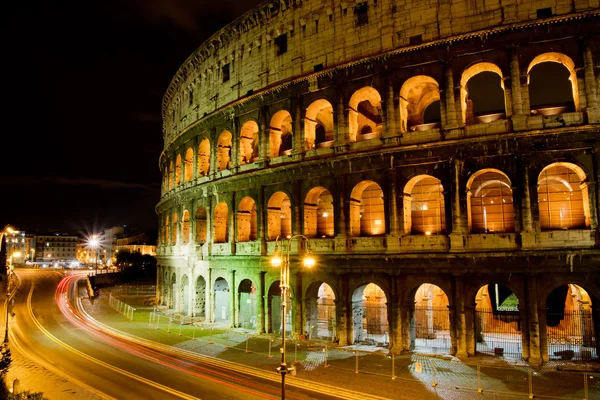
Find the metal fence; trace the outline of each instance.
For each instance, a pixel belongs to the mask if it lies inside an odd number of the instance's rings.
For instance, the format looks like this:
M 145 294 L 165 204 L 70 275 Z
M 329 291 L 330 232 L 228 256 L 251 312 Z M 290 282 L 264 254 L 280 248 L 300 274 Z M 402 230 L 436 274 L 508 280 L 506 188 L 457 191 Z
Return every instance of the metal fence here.
M 118 299 L 117 297 L 124 296 L 156 296 L 156 286 L 136 286 L 120 285 L 114 287 L 110 293 L 108 304 L 118 312 L 124 315 L 127 319 L 133 320 L 136 308 Z
M 415 331 L 415 350 L 433 353 L 449 353 L 451 344 L 449 310 L 447 307 L 436 307 L 416 306 L 414 311 Z
M 549 360 L 590 360 L 598 357 L 596 350 L 596 341 L 592 317 L 591 310 L 566 310 L 559 313 L 547 312 L 547 319 L 548 323 L 547 332 L 548 350 Z
M 477 309 L 475 315 L 476 343 L 476 352 L 519 359 L 522 357 L 522 337 L 520 316 L 518 312 L 495 312 L 491 309 Z

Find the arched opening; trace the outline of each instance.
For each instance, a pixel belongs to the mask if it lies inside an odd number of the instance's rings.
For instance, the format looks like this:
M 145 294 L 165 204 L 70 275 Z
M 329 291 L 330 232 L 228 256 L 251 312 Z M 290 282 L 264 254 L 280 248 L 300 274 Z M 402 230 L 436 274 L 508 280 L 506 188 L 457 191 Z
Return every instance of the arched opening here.
M 192 148 L 188 148 L 186 152 L 184 168 L 184 181 L 185 183 L 190 182 L 193 178 L 193 152 Z
M 206 318 L 206 281 L 202 276 L 198 276 L 196 280 L 195 291 L 195 302 L 194 306 L 193 315 L 194 316 L 202 318 Z
M 188 244 L 190 239 L 190 216 L 188 210 L 184 210 L 182 218 L 182 243 L 184 244 Z
M 238 304 L 239 308 L 238 312 L 239 318 L 239 327 L 246 329 L 256 330 L 258 322 L 257 319 L 258 312 L 257 307 L 257 292 L 254 284 L 250 279 L 245 279 L 240 282 L 238 289 Z
M 269 329 L 269 333 L 281 334 L 283 326 L 281 316 L 282 304 L 280 284 L 280 281 L 276 281 L 271 284 L 268 293 L 268 317 L 270 322 L 268 327 Z M 292 315 L 291 298 L 288 296 L 286 300 L 286 334 L 292 332 Z
M 475 173 L 469 180 L 467 184 L 467 198 L 469 214 L 469 225 L 472 233 L 514 232 L 514 218 L 513 201 L 511 183 L 507 176 L 499 170 L 491 169 L 485 169 Z
M 181 184 L 181 170 L 182 164 L 181 166 L 182 161 L 181 156 L 179 153 L 176 158 L 175 173 L 175 178 L 177 187 L 178 186 Z
M 588 360 L 598 358 L 598 340 L 593 318 L 592 307 L 592 301 L 587 291 L 579 285 L 573 284 L 560 286 L 552 291 L 547 298 L 547 310 L 546 317 L 547 325 L 546 330 L 549 360 Z
M 198 158 L 197 162 L 198 166 L 198 176 L 205 176 L 209 174 L 210 168 L 210 142 L 206 137 L 199 143 L 198 154 Z
M 312 189 L 307 193 L 304 204 L 304 235 L 311 238 L 319 238 L 334 237 L 333 198 L 328 190 L 322 187 L 317 187 Z
M 224 324 L 229 322 L 230 316 L 230 308 L 231 302 L 230 289 L 228 283 L 225 279 L 218 277 L 215 282 L 213 287 L 214 301 L 214 322 L 218 324 Z
M 247 121 L 242 126 L 240 134 L 240 164 L 242 165 L 251 163 L 257 161 L 259 157 L 259 131 L 258 124 L 254 121 Z
M 187 275 L 183 275 L 181 282 L 180 289 L 180 294 L 181 298 L 180 302 L 181 306 L 180 312 L 184 315 L 188 315 L 190 311 L 190 295 L 189 280 Z
M 350 228 L 352 236 L 375 236 L 385 234 L 386 229 L 383 192 L 380 186 L 376 183 L 372 181 L 364 181 L 355 186 L 351 194 L 350 203 Z
M 528 67 L 528 80 L 530 107 L 532 113 L 547 116 L 559 114 L 567 112 L 579 111 L 579 99 L 577 85 L 577 80 L 574 62 L 567 56 L 560 53 L 550 52 L 535 57 Z
M 286 155 L 290 155 L 293 147 L 292 120 L 290 113 L 285 110 L 279 110 L 272 118 L 270 124 L 270 157 L 274 157 Z
M 168 308 L 169 306 L 170 299 L 169 301 L 170 294 L 169 275 L 168 271 L 165 271 L 164 275 L 162 292 L 163 294 L 162 301 L 162 305 L 166 305 Z
M 540 226 L 542 230 L 579 229 L 584 229 L 590 225 L 589 218 L 589 206 L 588 189 L 585 174 L 582 169 L 574 164 L 560 162 L 549 165 L 543 169 L 538 178 L 538 201 L 540 220 Z
M 382 120 L 381 111 L 381 97 L 378 91 L 372 87 L 367 86 L 356 91 L 352 96 L 349 103 L 349 140 L 352 142 L 381 137 Z
M 508 287 L 498 283 L 481 286 L 476 295 L 476 302 L 474 327 L 476 347 L 476 352 L 518 359 L 522 359 L 522 333 L 518 298 Z
M 413 316 L 413 321 L 414 331 L 411 331 L 411 344 L 414 343 L 414 350 L 422 352 L 448 354 L 451 346 L 449 310 L 449 303 L 446 293 L 439 287 L 429 283 L 423 283 L 417 290 L 415 294 L 415 306 Z
M 306 295 L 306 323 L 305 332 L 308 339 L 321 339 L 335 341 L 337 336 L 336 329 L 337 325 L 335 301 L 335 295 L 332 288 L 327 283 L 319 282 L 315 282 L 309 286 Z
M 439 85 L 433 78 L 423 75 L 410 77 L 402 86 L 400 93 L 400 112 L 401 132 L 422 131 L 441 127 L 441 122 Z
M 254 241 L 257 237 L 257 217 L 255 201 L 249 197 L 244 197 L 239 203 L 237 215 L 237 226 L 238 230 L 237 235 L 237 242 L 243 242 Z
M 218 139 L 217 146 L 217 170 L 220 171 L 231 168 L 231 158 L 232 140 L 232 136 L 231 132 L 227 131 L 223 131 L 220 135 Z
M 333 145 L 334 135 L 334 127 L 333 108 L 330 102 L 324 99 L 320 99 L 311 103 L 306 110 L 305 117 L 305 133 L 306 149 L 323 148 L 331 147 Z
M 214 210 L 214 226 L 213 230 L 214 234 L 213 239 L 213 243 L 226 243 L 228 239 L 228 208 L 227 203 L 221 202 L 217 204 Z
M 445 206 L 443 192 L 443 187 L 440 180 L 434 177 L 427 175 L 421 175 L 411 179 L 405 187 L 403 200 L 405 213 L 405 232 L 411 232 L 411 234 L 421 234 L 430 235 L 445 232 L 446 226 Z
M 172 228 L 171 233 L 172 231 L 171 244 L 173 245 L 177 245 L 178 241 L 178 225 L 178 220 L 177 213 L 173 213 L 172 218 Z
M 199 206 L 196 211 L 196 225 L 195 223 L 196 229 L 195 238 L 197 244 L 202 245 L 206 243 L 207 237 L 207 215 L 205 207 Z
M 480 123 L 487 123 L 501 119 L 506 118 L 506 105 L 502 72 L 499 67 L 491 63 L 486 62 L 482 62 L 471 66 L 464 71 L 461 80 L 461 88 L 462 120 L 464 124 L 469 125 Z
M 387 305 L 387 299 L 383 290 L 377 285 L 373 283 L 369 283 L 354 290 L 352 297 L 353 344 L 363 344 L 381 346 L 385 346 L 389 341 L 389 337 Z
M 176 306 L 175 301 L 175 295 L 177 292 L 177 286 L 176 288 L 177 282 L 176 275 L 174 272 L 171 277 L 171 284 L 169 285 L 169 289 L 168 308 L 171 309 L 175 309 Z
M 291 203 L 289 197 L 283 192 L 276 192 L 269 200 L 267 208 L 268 219 L 267 223 L 268 223 L 267 231 L 268 235 L 268 240 L 274 240 L 279 236 L 286 237 L 292 234 L 292 216 Z
M 169 172 L 169 190 L 172 190 L 174 187 L 174 182 L 173 177 L 174 169 L 173 162 L 170 163 Z

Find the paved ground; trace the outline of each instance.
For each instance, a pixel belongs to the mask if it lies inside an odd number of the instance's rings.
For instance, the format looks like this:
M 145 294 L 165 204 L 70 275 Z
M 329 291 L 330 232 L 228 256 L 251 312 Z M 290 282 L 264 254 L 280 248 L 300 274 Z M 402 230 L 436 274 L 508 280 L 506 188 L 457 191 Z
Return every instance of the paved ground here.
M 581 372 L 559 372 L 558 368 L 595 370 L 600 371 L 600 364 L 555 363 L 533 371 L 526 363 L 491 357 L 474 357 L 464 361 L 451 357 L 416 354 L 389 357 L 385 349 L 369 347 L 338 347 L 326 341 L 288 341 L 287 363 L 295 362 L 298 377 L 393 399 L 490 399 L 527 398 L 531 391 L 538 397 L 544 395 L 559 398 L 585 398 L 584 379 L 588 386 L 588 399 L 600 398 L 600 373 L 585 375 Z M 143 296 L 126 296 L 119 299 L 137 308 L 132 322 L 108 306 L 109 288 L 104 288 L 99 298 L 83 300 L 84 307 L 96 319 L 119 330 L 142 337 L 218 358 L 273 371 L 279 365 L 281 340 L 278 335 L 257 335 L 241 329 L 228 330 L 209 325 L 178 323 L 175 316 L 153 312 L 152 307 L 143 307 Z M 9 381 L 19 376 L 23 390 L 43 391 L 48 399 L 97 399 L 93 394 L 42 368 L 13 351 L 13 365 L 8 375 Z

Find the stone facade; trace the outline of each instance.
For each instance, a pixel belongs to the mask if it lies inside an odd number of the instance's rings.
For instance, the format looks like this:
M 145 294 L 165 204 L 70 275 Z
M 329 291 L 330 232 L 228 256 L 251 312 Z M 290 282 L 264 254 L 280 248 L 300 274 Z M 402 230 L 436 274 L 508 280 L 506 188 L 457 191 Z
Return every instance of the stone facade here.
M 597 1 L 478 2 L 316 1 L 283 0 L 266 2 L 213 35 L 180 68 L 163 97 L 164 147 L 159 162 L 163 178 L 159 214 L 159 301 L 178 312 L 233 326 L 253 327 L 258 332 L 276 332 L 281 328 L 279 274 L 268 262 L 276 247 L 290 255 L 291 305 L 289 319 L 293 336 L 323 336 L 343 344 L 368 340 L 387 343 L 395 353 L 416 349 L 424 339 L 447 337 L 448 352 L 464 358 L 479 350 L 481 306 L 492 304 L 495 322 L 485 326 L 510 326 L 509 333 L 519 332 L 518 355 L 537 365 L 554 355 L 547 314 L 554 311 L 556 295 L 565 301 L 562 313 L 575 308 L 565 293 L 579 293 L 580 309 L 591 316 L 596 337 L 600 329 L 600 279 L 598 237 L 599 158 L 596 135 L 600 134 L 600 9 Z M 309 246 L 319 261 L 312 271 L 301 268 L 300 259 Z M 586 325 L 586 349 L 580 354 L 600 354 L 599 340 L 589 340 L 590 328 Z M 508 323 L 503 310 L 520 320 Z

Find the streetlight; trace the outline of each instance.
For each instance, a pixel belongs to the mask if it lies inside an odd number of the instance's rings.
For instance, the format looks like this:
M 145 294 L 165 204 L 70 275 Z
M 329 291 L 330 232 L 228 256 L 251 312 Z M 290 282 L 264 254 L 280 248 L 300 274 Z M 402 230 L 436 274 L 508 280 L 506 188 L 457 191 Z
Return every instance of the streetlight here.
M 308 238 L 300 234 L 287 237 L 287 252 L 285 252 L 283 238 L 277 237 L 275 243 L 275 249 L 270 261 L 271 265 L 280 269 L 280 279 L 281 301 L 282 312 L 281 316 L 282 322 L 282 334 L 281 363 L 277 370 L 281 375 L 281 399 L 285 400 L 285 375 L 289 372 L 293 371 L 294 367 L 288 368 L 286 362 L 286 310 L 289 285 L 290 253 L 292 240 L 297 239 L 302 239 L 306 241 L 307 245 L 307 250 L 302 262 L 305 268 L 312 268 L 315 264 L 315 260 L 311 255 L 310 242 Z M 282 255 L 279 254 L 278 247 L 281 240 Z
M 7 344 L 9 339 L 8 338 L 8 315 L 9 307 L 8 300 L 10 296 L 10 268 L 8 264 L 6 266 L 7 285 L 6 288 L 6 314 L 5 318 L 6 326 L 5 330 L 4 343 Z M 8 225 L 0 232 L 0 252 L 1 252 L 3 241 L 4 243 L 4 237 L 7 233 L 12 234 L 16 231 Z M 10 262 L 12 265 L 12 254 L 10 257 Z
M 97 270 L 98 252 L 99 244 L 100 246 L 100 241 L 97 235 L 92 235 L 90 239 L 88 241 L 88 245 L 90 248 L 95 250 L 95 262 L 94 264 L 95 270 L 96 276 L 98 272 Z

